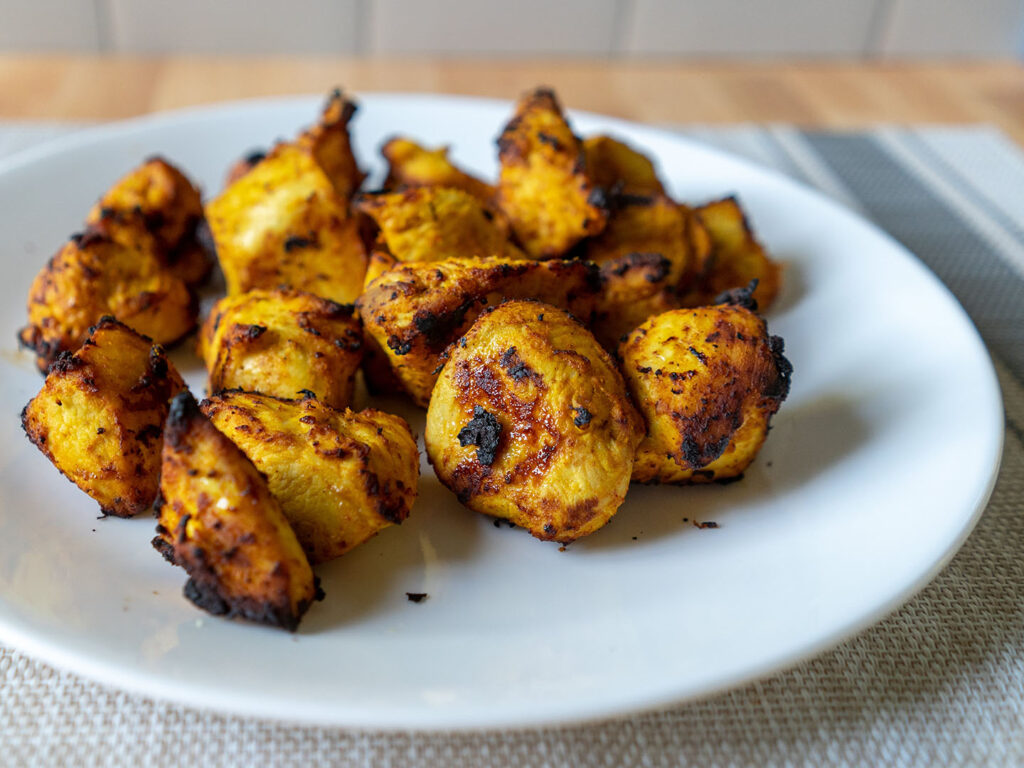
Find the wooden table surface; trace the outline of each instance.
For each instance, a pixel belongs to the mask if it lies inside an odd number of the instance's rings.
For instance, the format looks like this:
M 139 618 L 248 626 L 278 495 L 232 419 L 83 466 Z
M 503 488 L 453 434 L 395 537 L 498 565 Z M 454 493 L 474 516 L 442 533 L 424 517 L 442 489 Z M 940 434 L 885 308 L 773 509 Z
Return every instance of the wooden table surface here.
M 276 58 L 34 56 L 0 55 L 0 119 L 114 119 L 170 108 L 255 96 L 324 92 L 338 84 L 354 92 L 380 90 L 441 92 L 511 98 L 537 83 L 554 85 L 567 105 L 645 122 L 718 123 L 753 121 L 792 122 L 806 127 L 855 128 L 882 123 L 993 123 L 1024 146 L 1024 65 L 1017 62 L 850 63 L 828 62 L 699 63 L 672 60 L 630 61 L 472 59 Z

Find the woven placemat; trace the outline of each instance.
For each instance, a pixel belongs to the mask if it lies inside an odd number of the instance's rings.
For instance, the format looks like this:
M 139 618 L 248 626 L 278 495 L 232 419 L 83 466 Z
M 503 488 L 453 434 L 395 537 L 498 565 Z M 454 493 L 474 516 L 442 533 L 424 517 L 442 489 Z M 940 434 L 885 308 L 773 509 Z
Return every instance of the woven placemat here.
M 995 359 L 1006 406 L 1007 438 L 1000 476 L 987 511 L 962 550 L 932 584 L 894 615 L 838 648 L 792 670 L 738 690 L 667 711 L 595 725 L 553 730 L 432 735 L 360 733 L 328 728 L 306 728 L 205 713 L 118 692 L 0 648 L 0 765 L 222 766 L 515 766 L 950 765 L 1024 765 L 1024 380 L 1024 159 L 1007 139 L 990 127 L 887 129 L 856 133 L 806 133 L 785 126 L 692 129 L 680 132 L 739 153 L 804 181 L 874 220 L 924 260 L 955 293 L 980 330 Z M 0 155 L 69 130 L 69 126 L 0 125 Z

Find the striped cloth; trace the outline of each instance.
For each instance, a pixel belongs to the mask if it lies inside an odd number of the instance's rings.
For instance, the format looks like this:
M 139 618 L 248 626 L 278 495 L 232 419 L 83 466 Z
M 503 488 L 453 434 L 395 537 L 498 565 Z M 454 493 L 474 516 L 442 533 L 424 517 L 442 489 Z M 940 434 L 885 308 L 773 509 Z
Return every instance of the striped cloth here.
M 873 220 L 920 257 L 952 289 L 975 322 L 995 358 L 1006 405 L 1007 437 L 1000 477 L 986 513 L 961 552 L 927 589 L 891 617 L 831 652 L 777 676 L 716 697 L 663 712 L 597 725 L 529 732 L 431 735 L 362 733 L 322 728 L 305 728 L 203 713 L 118 692 L 0 648 L 0 765 L 381 766 L 601 766 L 948 765 L 1024 765 L 1024 523 L 1024 177 L 1024 158 L 1007 139 L 990 127 L 898 129 L 853 133 L 804 132 L 785 126 L 687 129 L 681 132 L 796 177 Z M 0 155 L 67 131 L 68 126 L 0 126 Z

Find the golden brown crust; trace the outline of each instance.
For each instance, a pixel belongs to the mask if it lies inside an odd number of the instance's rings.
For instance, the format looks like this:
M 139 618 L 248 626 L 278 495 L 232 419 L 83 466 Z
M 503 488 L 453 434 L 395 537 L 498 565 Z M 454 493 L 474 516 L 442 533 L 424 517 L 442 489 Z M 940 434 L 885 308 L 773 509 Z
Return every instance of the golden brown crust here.
M 549 258 L 563 255 L 584 237 L 596 235 L 603 229 L 607 216 L 605 191 L 593 185 L 587 173 L 582 145 L 571 129 L 554 94 L 550 89 L 539 88 L 524 96 L 518 103 L 515 114 L 498 139 L 500 169 L 497 202 L 510 221 L 515 237 L 527 254 L 536 258 Z
M 650 319 L 629 335 L 619 348 L 622 372 L 647 425 L 647 435 L 638 448 L 632 479 L 639 482 L 683 483 L 718 481 L 738 478 L 758 453 L 768 431 L 769 422 L 788 392 L 791 367 L 783 354 L 782 340 L 768 334 L 764 320 L 743 306 L 719 305 L 689 309 L 678 309 Z
M 212 309 L 200 332 L 199 353 L 204 360 L 209 374 L 207 391 L 214 393 L 224 389 L 239 389 L 288 398 L 298 397 L 301 391 L 310 391 L 334 408 L 345 408 L 351 403 L 355 376 L 363 355 L 362 327 L 352 305 L 342 305 L 307 293 L 287 290 L 269 291 L 256 290 L 221 299 Z
M 408 425 L 402 418 L 371 409 L 360 412 L 334 410 L 310 396 L 297 400 L 284 400 L 254 393 L 224 392 L 203 403 L 203 409 L 217 427 L 226 433 L 266 476 L 271 491 L 280 500 L 281 506 L 312 564 L 326 561 L 353 549 L 387 526 L 404 521 L 417 495 L 419 453 Z
M 196 232 L 204 219 L 199 191 L 181 171 L 162 158 L 152 157 L 117 181 L 91 210 L 86 220 L 87 224 L 105 223 L 105 231 L 114 239 L 130 248 L 152 250 L 164 267 L 193 288 L 206 281 L 212 268 L 212 259 L 200 242 Z
M 735 197 L 728 197 L 696 208 L 696 212 L 710 240 L 711 248 L 710 260 L 705 274 L 684 299 L 684 306 L 698 306 L 710 303 L 722 292 L 747 286 L 753 278 L 759 281 L 754 297 L 762 311 L 768 309 L 776 298 L 781 287 L 782 273 L 781 266 L 769 258 L 764 248 L 757 240 L 743 210 Z
M 292 144 L 281 144 L 207 206 L 206 215 L 230 295 L 252 290 L 286 287 L 305 291 L 342 303 L 352 302 L 361 293 L 366 266 L 366 256 L 357 219 L 349 213 L 346 200 L 338 194 L 331 180 L 314 158 L 309 149 Z
M 196 304 L 185 283 L 165 269 L 150 248 L 127 246 L 110 235 L 107 222 L 102 220 L 70 240 L 38 273 L 31 286 L 28 301 L 28 325 L 19 332 L 19 342 L 36 353 L 38 366 L 43 372 L 61 352 L 77 350 L 85 340 L 91 326 L 104 316 L 110 315 L 161 344 L 170 345 L 189 333 L 196 324 Z
M 160 347 L 112 318 L 106 316 L 91 331 L 82 348 L 73 354 L 65 351 L 51 367 L 44 386 L 22 411 L 22 424 L 27 436 L 66 477 L 97 501 L 105 514 L 128 517 L 147 509 L 157 495 L 162 431 L 169 399 L 184 389 L 183 381 Z
M 445 187 L 461 189 L 471 195 L 484 205 L 492 206 L 496 191 L 495 187 L 459 169 L 448 159 L 448 147 L 428 149 L 405 137 L 393 137 L 382 146 L 381 153 L 388 162 L 389 170 L 383 189 L 390 190 L 405 187 Z
M 593 184 L 606 190 L 613 194 L 636 195 L 663 195 L 665 191 L 662 183 L 658 177 L 653 163 L 647 156 L 625 143 L 612 137 L 603 134 L 586 138 L 583 142 L 583 147 L 587 170 Z
M 555 307 L 532 301 L 508 301 L 481 317 L 451 351 L 430 400 L 425 437 L 428 454 L 439 479 L 470 509 L 508 519 L 542 539 L 568 543 L 603 526 L 621 506 L 629 482 L 635 449 L 643 435 L 642 421 L 630 402 L 621 377 L 608 354 L 579 322 Z
M 373 337 L 389 360 L 393 371 L 415 402 L 423 407 L 427 405 L 445 349 L 465 332 L 484 309 L 505 299 L 516 298 L 538 299 L 569 310 L 581 318 L 589 319 L 599 282 L 596 269 L 588 263 L 576 261 L 546 261 L 491 259 L 452 259 L 440 262 L 409 264 L 385 273 L 370 285 L 357 304 L 367 334 Z
M 488 256 L 502 256 L 508 258 L 525 258 L 524 254 L 508 240 L 508 231 L 502 228 L 489 209 L 470 194 L 460 189 L 444 187 L 419 187 L 396 192 L 361 196 L 356 203 L 356 209 L 371 217 L 379 228 L 380 250 L 397 261 L 405 263 Z
M 312 570 L 264 477 L 237 447 L 204 416 L 188 391 L 173 400 L 168 418 L 162 457 L 158 534 L 153 543 L 169 560 L 185 569 L 190 576 L 184 595 L 209 613 L 245 619 L 294 631 L 307 608 L 318 594 Z

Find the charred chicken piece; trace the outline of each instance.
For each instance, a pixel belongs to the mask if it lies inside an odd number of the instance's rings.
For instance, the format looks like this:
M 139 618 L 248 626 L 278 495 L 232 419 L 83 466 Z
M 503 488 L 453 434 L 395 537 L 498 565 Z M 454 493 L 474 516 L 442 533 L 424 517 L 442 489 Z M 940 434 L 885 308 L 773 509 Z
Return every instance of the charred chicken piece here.
M 500 169 L 497 203 L 510 221 L 516 238 L 526 253 L 535 258 L 560 257 L 584 237 L 596 235 L 604 228 L 607 216 L 605 191 L 594 185 L 588 174 L 581 142 L 572 132 L 553 91 L 541 88 L 525 95 L 518 103 L 515 114 L 498 139 Z
M 496 190 L 493 186 L 461 170 L 449 160 L 447 147 L 428 149 L 405 137 L 396 137 L 387 141 L 381 148 L 381 153 L 388 162 L 389 170 L 383 187 L 388 190 L 417 187 L 448 187 L 463 190 L 488 207 L 492 205 Z
M 244 454 L 203 415 L 190 393 L 184 391 L 172 401 L 166 428 L 161 467 L 159 521 L 153 546 L 173 563 L 184 568 L 190 577 L 184 589 L 185 596 L 203 610 L 230 618 L 235 617 L 294 631 L 318 592 L 312 569 L 265 479 Z
M 680 306 L 679 287 L 691 268 L 692 250 L 686 229 L 686 211 L 668 198 L 660 195 L 625 198 L 614 208 L 606 228 L 600 235 L 586 242 L 585 249 L 586 256 L 600 266 L 603 286 L 599 299 L 594 327 L 595 334 L 607 349 L 614 350 L 622 334 L 632 330 L 649 317 Z
M 784 355 L 782 339 L 769 335 L 764 320 L 749 309 L 749 291 L 738 291 L 729 298 L 739 303 L 670 311 L 647 321 L 627 337 L 618 350 L 622 371 L 632 395 L 646 422 L 648 432 L 637 452 L 633 478 L 637 482 L 692 483 L 737 479 L 755 458 L 766 437 L 770 420 L 788 393 L 792 367 Z
M 191 287 L 197 287 L 206 281 L 212 269 L 212 260 L 198 237 L 198 229 L 204 225 L 200 192 L 180 170 L 162 158 L 155 157 L 149 159 L 116 182 L 88 214 L 87 224 L 105 223 L 105 231 L 115 240 L 133 250 L 151 250 L 163 266 Z
M 157 494 L 163 426 L 170 399 L 185 387 L 179 374 L 167 359 L 162 348 L 109 316 L 93 327 L 80 351 L 62 353 L 50 369 L 43 388 L 22 411 L 22 425 L 29 439 L 68 478 L 99 503 L 103 513 L 127 518 L 149 508 Z
M 642 420 L 630 402 L 622 378 L 611 359 L 586 328 L 562 310 L 534 301 L 510 301 L 480 317 L 458 344 L 454 345 L 431 397 L 425 433 L 427 452 L 438 477 L 469 509 L 512 521 L 538 538 L 567 543 L 594 532 L 608 522 L 622 503 L 629 483 L 635 450 L 643 435 Z
M 593 265 L 578 261 L 547 261 L 491 259 L 454 259 L 438 262 L 409 264 L 385 273 L 372 284 L 357 303 L 367 334 L 373 338 L 387 356 L 393 372 L 418 405 L 426 407 L 442 361 L 442 353 L 468 329 L 483 310 L 506 299 L 518 298 L 537 299 L 569 310 L 580 318 L 589 318 L 600 281 Z
M 209 372 L 208 391 L 214 393 L 226 389 L 242 389 L 287 398 L 299 397 L 301 391 L 310 391 L 334 408 L 344 408 L 351 404 L 355 374 L 362 358 L 362 329 L 353 305 L 344 305 L 303 292 L 287 290 L 269 291 L 256 290 L 222 298 L 212 309 L 200 332 L 199 351 Z
M 751 280 L 757 279 L 758 285 L 753 297 L 762 311 L 767 310 L 775 300 L 781 287 L 782 270 L 779 264 L 771 260 L 755 236 L 746 215 L 735 197 L 728 197 L 696 208 L 696 212 L 710 240 L 711 248 L 710 259 L 704 277 L 696 282 L 693 289 L 684 299 L 684 306 L 698 306 L 711 303 L 722 292 L 747 286 Z
M 361 196 L 355 208 L 371 217 L 378 226 L 381 249 L 398 263 L 419 262 L 462 257 L 503 256 L 509 258 L 525 258 L 524 254 L 508 241 L 508 232 L 500 226 L 488 209 L 470 194 L 460 189 L 444 187 L 419 187 L 398 192 Z
M 654 164 L 648 157 L 624 142 L 607 135 L 599 135 L 586 138 L 582 143 L 588 172 L 594 184 L 604 189 L 623 195 L 663 195 L 665 191 L 662 183 L 658 177 Z
M 19 332 L 19 343 L 35 352 L 39 369 L 44 372 L 61 352 L 75 351 L 84 343 L 91 326 L 108 314 L 161 344 L 172 344 L 190 332 L 196 322 L 196 305 L 185 282 L 165 269 L 151 248 L 130 246 L 113 238 L 108 231 L 108 222 L 101 221 L 69 241 L 38 273 L 30 288 L 28 304 L 28 325 Z
M 310 560 L 314 564 L 335 558 L 364 542 L 384 528 L 406 519 L 417 495 L 419 452 L 407 423 L 399 417 L 369 408 L 360 412 L 334 410 L 310 395 L 298 400 L 284 400 L 260 394 L 226 391 L 204 402 L 202 408 L 216 426 L 231 438 L 266 477 L 271 491 L 276 497 Z

